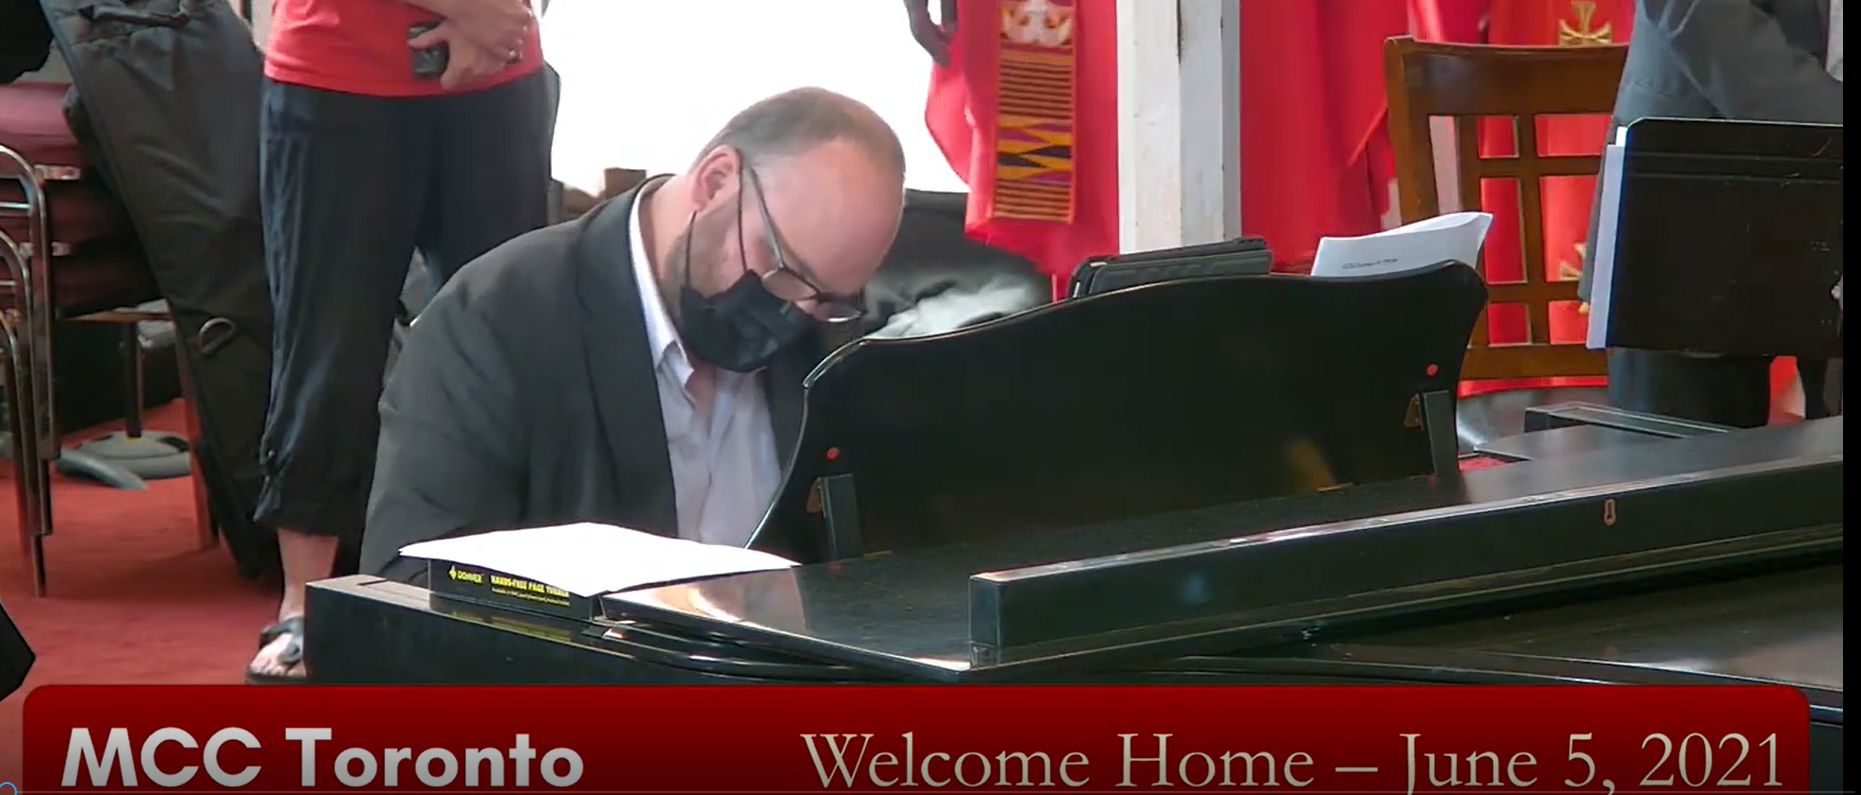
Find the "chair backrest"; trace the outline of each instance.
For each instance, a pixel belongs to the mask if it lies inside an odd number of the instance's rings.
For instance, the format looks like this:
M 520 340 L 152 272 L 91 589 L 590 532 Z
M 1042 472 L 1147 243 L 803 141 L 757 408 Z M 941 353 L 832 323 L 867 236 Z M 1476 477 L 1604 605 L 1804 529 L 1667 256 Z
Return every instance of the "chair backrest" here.
M 644 183 L 649 177 L 648 172 L 640 169 L 620 168 L 606 168 L 603 173 L 603 185 L 602 192 L 599 198 L 603 200 L 610 199 L 623 194 Z
M 1551 304 L 1577 300 L 1575 275 L 1546 276 L 1541 180 L 1550 177 L 1595 176 L 1600 170 L 1600 156 L 1547 155 L 1540 152 L 1537 121 L 1542 116 L 1611 113 L 1626 56 L 1626 45 L 1572 47 L 1471 45 L 1420 42 L 1405 36 L 1386 41 L 1384 59 L 1390 133 L 1397 175 L 1400 216 L 1405 224 L 1441 214 L 1431 120 L 1438 117 L 1453 119 L 1459 193 L 1464 209 L 1479 209 L 1482 179 L 1510 179 L 1518 185 L 1524 282 L 1488 284 L 1489 304 L 1523 305 L 1528 313 L 1529 340 L 1526 344 L 1490 345 L 1485 312 L 1477 322 L 1462 369 L 1466 380 L 1605 375 L 1604 355 L 1579 343 L 1553 344 L 1549 337 Z M 1480 120 L 1495 117 L 1512 119 L 1517 143 L 1511 156 L 1482 156 L 1479 139 Z

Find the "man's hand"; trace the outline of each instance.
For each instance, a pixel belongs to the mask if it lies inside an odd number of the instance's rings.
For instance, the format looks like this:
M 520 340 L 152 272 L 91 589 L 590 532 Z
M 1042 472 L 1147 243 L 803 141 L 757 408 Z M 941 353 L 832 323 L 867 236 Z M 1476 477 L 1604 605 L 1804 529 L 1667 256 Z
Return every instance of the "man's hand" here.
M 904 0 L 908 15 L 912 36 L 923 49 L 940 65 L 947 65 L 949 60 L 948 47 L 956 28 L 958 0 L 941 0 L 941 24 L 931 18 L 929 0 Z
M 409 41 L 410 49 L 425 49 L 443 44 L 448 47 L 447 69 L 440 79 L 442 87 L 449 90 L 480 81 L 501 71 L 511 65 L 522 52 L 520 47 L 507 50 L 494 50 L 484 46 L 466 34 L 462 28 L 452 20 L 447 20 L 435 28 Z

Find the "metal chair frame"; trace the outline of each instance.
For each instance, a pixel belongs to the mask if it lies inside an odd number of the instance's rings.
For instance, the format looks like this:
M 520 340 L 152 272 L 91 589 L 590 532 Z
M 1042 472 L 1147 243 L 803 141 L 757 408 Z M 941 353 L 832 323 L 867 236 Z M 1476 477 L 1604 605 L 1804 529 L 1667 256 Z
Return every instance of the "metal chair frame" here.
M 0 230 L 0 259 L 4 259 L 6 287 L 13 295 L 12 306 L 0 313 L 4 317 L 7 369 L 6 387 L 11 419 L 15 480 L 22 542 L 31 564 L 35 594 L 43 595 L 47 586 L 43 544 L 52 527 L 51 468 L 58 445 L 51 372 L 51 283 L 47 253 L 51 255 L 45 182 L 51 179 L 75 179 L 77 169 L 39 168 L 13 149 L 0 145 L 0 179 L 9 178 L 21 184 L 24 202 L 0 202 L 0 212 L 23 213 L 27 220 L 28 240 L 16 241 Z
M 21 185 L 24 201 L 0 201 L 0 214 L 22 214 L 27 220 L 28 239 L 19 241 L 0 230 L 0 264 L 4 264 L 0 290 L 12 293 L 12 305 L 0 314 L 0 327 L 4 330 L 5 394 L 9 405 L 20 537 L 31 567 L 35 595 L 43 596 L 47 590 L 44 541 L 53 531 L 52 469 L 61 452 L 61 439 L 55 411 L 53 364 L 53 322 L 58 319 L 51 272 L 58 257 L 72 254 L 51 241 L 47 182 L 79 180 L 83 176 L 81 168 L 35 164 L 13 149 L 0 144 L 0 179 L 12 179 Z M 118 308 L 70 319 L 83 321 L 125 324 L 170 319 L 168 313 Z M 200 549 L 217 544 L 217 530 L 209 515 L 198 523 Z M 195 477 L 197 511 L 207 510 L 200 480 Z M 184 366 L 182 380 L 184 387 L 189 383 Z

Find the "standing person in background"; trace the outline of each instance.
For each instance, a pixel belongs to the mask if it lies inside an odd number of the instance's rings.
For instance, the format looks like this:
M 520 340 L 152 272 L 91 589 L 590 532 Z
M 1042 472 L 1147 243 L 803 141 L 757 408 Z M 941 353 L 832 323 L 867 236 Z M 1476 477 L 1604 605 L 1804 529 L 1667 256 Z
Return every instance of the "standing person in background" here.
M 932 17 L 930 0 L 905 0 L 913 38 L 936 60 L 926 120 L 933 137 L 969 188 L 968 229 L 970 237 L 1027 257 L 1063 283 L 1081 259 L 1120 251 L 1117 4 L 1108 0 L 942 0 L 941 21 Z M 1242 203 L 1245 235 L 1267 238 L 1281 271 L 1307 271 L 1321 236 L 1379 232 L 1393 192 L 1380 47 L 1385 38 L 1407 32 L 1408 7 L 1397 0 L 1262 0 L 1240 4 L 1242 117 Z
M 931 18 L 930 0 L 904 0 L 913 36 L 935 61 L 925 118 L 930 134 L 968 190 L 966 229 L 972 239 L 1025 257 L 1054 279 L 1056 295 L 1080 260 L 1119 252 L 1118 141 L 1115 3 L 1102 0 L 941 0 L 941 20 Z
M 275 321 L 271 401 L 260 457 L 267 476 L 256 519 L 277 529 L 285 585 L 277 621 L 260 632 L 259 652 L 246 671 L 248 683 L 301 681 L 304 595 L 307 582 L 332 576 L 340 548 L 355 546 L 362 530 L 379 430 L 378 402 L 397 304 L 412 256 L 420 251 L 435 291 L 467 261 L 547 221 L 549 99 L 535 18 L 526 0 L 274 0 L 261 119 L 261 199 Z
M 1804 122 L 1842 124 L 1841 0 L 1637 0 L 1635 25 L 1610 131 L 1644 117 L 1661 117 Z M 1623 408 L 1739 427 L 1764 426 L 1770 415 L 1769 357 L 1709 356 L 1614 348 L 1609 355 L 1609 390 L 1612 403 Z M 1798 361 L 1807 418 L 1828 416 L 1829 401 L 1824 397 L 1828 362 Z M 1588 301 L 1590 284 L 1586 267 L 1579 295 Z

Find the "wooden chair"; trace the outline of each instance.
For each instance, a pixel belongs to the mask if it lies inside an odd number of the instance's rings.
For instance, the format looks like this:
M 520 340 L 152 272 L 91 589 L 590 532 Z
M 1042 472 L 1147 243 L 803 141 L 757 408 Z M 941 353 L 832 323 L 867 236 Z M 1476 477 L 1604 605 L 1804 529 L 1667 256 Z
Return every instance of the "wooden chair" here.
M 1462 379 L 1470 382 L 1606 375 L 1605 356 L 1578 343 L 1553 344 L 1549 337 L 1551 305 L 1577 299 L 1575 278 L 1546 276 L 1541 178 L 1597 175 L 1601 156 L 1550 156 L 1539 153 L 1537 117 L 1546 115 L 1611 114 L 1626 55 L 1626 46 L 1530 47 L 1430 43 L 1399 36 L 1385 42 L 1384 61 L 1390 132 L 1398 182 L 1401 222 L 1408 223 L 1442 214 L 1430 120 L 1439 117 L 1453 119 L 1459 188 L 1463 209 L 1479 210 L 1482 179 L 1510 179 L 1518 185 L 1524 282 L 1489 284 L 1489 308 L 1506 303 L 1526 307 L 1530 340 L 1522 344 L 1492 345 L 1487 334 L 1487 313 L 1476 326 L 1463 364 Z M 1525 408 L 1565 401 L 1605 402 L 1603 391 L 1592 386 L 1499 390 L 1462 399 L 1456 421 L 1464 453 L 1481 442 L 1522 432 Z M 1515 131 L 1515 154 L 1504 157 L 1482 157 L 1478 131 L 1482 118 L 1512 118 Z

